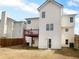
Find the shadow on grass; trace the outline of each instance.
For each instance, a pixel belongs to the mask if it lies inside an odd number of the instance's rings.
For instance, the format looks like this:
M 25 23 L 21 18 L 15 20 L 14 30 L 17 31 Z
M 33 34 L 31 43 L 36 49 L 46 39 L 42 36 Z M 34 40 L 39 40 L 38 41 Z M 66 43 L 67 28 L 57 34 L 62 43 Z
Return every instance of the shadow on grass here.
M 56 50 L 55 53 L 58 54 L 65 55 L 66 56 L 79 58 L 79 50 L 77 50 L 73 48 L 64 48 L 60 50 Z

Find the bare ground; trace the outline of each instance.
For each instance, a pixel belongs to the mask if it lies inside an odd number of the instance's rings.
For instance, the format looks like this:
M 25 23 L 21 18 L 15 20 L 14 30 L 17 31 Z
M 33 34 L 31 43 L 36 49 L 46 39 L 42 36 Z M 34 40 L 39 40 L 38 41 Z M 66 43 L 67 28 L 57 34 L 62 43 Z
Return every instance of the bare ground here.
M 64 48 L 60 50 L 45 50 L 31 49 L 27 49 L 20 46 L 16 46 L 12 47 L 0 48 L 0 59 L 79 59 L 79 51 L 68 48 Z

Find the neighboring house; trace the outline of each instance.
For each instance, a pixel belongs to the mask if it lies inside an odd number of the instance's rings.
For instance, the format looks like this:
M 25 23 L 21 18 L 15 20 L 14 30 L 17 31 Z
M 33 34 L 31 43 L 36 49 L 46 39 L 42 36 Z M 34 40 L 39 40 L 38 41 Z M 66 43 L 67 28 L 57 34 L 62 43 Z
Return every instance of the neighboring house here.
M 73 44 L 74 44 L 74 34 L 75 18 L 75 14 L 65 15 L 63 15 L 63 10 L 62 12 L 63 8 L 63 5 L 62 5 L 54 0 L 47 0 L 46 2 L 41 5 L 38 9 L 40 16 L 41 17 L 29 18 L 25 18 L 26 20 L 26 22 L 22 21 L 15 21 L 12 19 L 8 17 L 6 17 L 6 13 L 4 12 L 2 13 L 2 17 L 0 23 L 1 21 L 0 26 L 0 33 L 1 37 L 16 38 L 23 38 L 25 39 L 28 46 L 39 47 L 37 48 L 44 49 L 50 49 L 48 48 L 53 49 L 61 49 L 63 47 L 68 47 Z
M 16 21 L 9 17 L 8 17 L 6 12 L 4 12 L 6 11 L 2 12 L 0 23 L 0 38 L 4 37 L 9 38 L 21 38 L 19 39 L 23 38 L 23 31 L 25 23 L 24 21 Z

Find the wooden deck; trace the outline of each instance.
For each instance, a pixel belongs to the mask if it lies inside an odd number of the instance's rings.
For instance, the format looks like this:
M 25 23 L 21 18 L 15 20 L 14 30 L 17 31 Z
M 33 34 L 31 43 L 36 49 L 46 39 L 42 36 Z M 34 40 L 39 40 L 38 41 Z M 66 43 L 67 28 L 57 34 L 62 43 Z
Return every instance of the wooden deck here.
M 24 36 L 34 37 L 38 37 L 39 33 L 39 30 L 37 29 L 26 29 L 28 30 L 24 30 Z

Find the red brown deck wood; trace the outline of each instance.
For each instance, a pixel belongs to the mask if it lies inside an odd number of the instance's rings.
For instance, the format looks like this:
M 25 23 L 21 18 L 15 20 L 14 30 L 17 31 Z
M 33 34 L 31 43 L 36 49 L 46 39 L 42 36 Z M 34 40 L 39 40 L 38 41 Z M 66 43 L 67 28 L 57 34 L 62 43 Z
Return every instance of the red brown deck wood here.
M 24 36 L 34 37 L 38 37 L 39 33 L 39 30 L 37 29 L 26 29 L 28 30 L 24 30 Z M 36 32 L 36 33 L 35 34 L 35 32 Z

